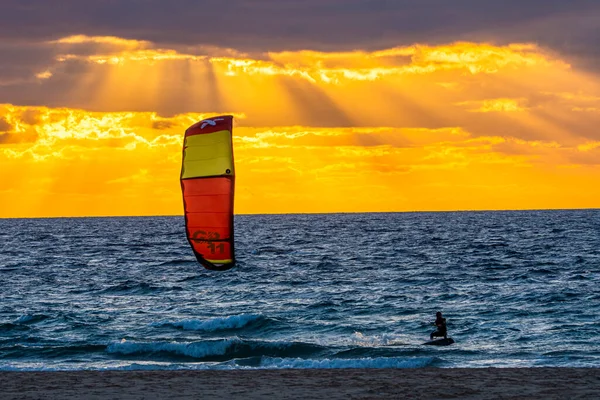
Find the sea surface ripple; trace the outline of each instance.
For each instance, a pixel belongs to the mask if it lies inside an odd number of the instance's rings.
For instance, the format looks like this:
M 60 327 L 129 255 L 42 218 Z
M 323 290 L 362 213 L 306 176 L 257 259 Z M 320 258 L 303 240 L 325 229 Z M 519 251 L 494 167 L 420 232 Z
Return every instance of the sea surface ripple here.
M 205 271 L 196 263 L 185 237 L 183 217 L 133 217 L 26 219 L 0 219 L 0 370 L 163 369 L 334 368 L 359 368 L 600 366 L 600 346 L 596 336 L 600 330 L 600 210 L 270 215 L 236 215 L 235 221 L 238 267 L 226 272 Z M 438 309 L 448 318 L 449 334 L 457 343 L 446 347 L 423 346 L 433 328 L 432 323 Z

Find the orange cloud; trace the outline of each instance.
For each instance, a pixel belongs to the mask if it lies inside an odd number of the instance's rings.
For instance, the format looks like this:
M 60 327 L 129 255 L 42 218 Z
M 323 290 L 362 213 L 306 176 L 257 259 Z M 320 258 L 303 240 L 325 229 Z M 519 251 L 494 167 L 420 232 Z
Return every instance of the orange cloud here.
M 495 45 L 462 42 L 438 46 L 416 45 L 371 52 L 359 51 L 336 53 L 308 51 L 255 54 L 243 54 L 230 49 L 200 48 L 158 48 L 154 43 L 110 37 L 73 36 L 45 44 L 56 49 L 55 58 L 38 69 L 39 89 L 61 83 L 67 85 L 59 92 L 63 106 L 22 106 L 0 103 L 0 167 L 5 177 L 0 182 L 0 216 L 113 215 L 182 214 L 179 178 L 183 130 L 198 120 L 222 113 L 235 114 L 234 139 L 237 178 L 236 211 L 240 213 L 422 210 L 597 207 L 600 196 L 600 132 L 600 86 L 594 77 L 577 72 L 557 55 L 531 44 Z
M 459 106 L 466 106 L 468 111 L 473 112 L 510 112 L 525 111 L 527 107 L 522 104 L 526 101 L 523 99 L 485 99 L 487 100 L 475 101 L 467 101 L 456 103 Z

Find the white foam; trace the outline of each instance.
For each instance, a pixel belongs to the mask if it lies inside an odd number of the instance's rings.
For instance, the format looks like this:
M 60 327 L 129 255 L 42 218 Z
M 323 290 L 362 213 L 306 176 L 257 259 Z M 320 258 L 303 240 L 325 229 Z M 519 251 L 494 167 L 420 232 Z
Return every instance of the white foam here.
M 14 323 L 19 324 L 21 324 L 29 322 L 37 318 L 35 317 L 37 316 L 26 314 L 28 315 L 23 315 L 14 321 Z
M 381 368 L 421 368 L 432 364 L 435 358 L 404 358 L 386 357 L 370 358 L 348 359 L 323 359 L 319 360 L 295 358 L 276 358 L 264 357 L 261 361 L 260 367 L 268 369 L 321 369 L 354 368 L 366 368 L 370 369 Z
M 215 341 L 189 342 L 146 342 L 128 341 L 124 340 L 108 345 L 106 351 L 109 353 L 117 353 L 126 355 L 142 353 L 151 353 L 164 352 L 197 358 L 201 358 L 209 356 L 223 355 L 234 345 L 243 342 L 238 338 L 232 338 Z
M 342 336 L 331 338 L 314 337 L 315 343 L 327 347 L 332 346 L 371 347 L 375 348 L 383 346 L 406 345 L 410 345 L 413 340 L 410 336 L 389 333 L 377 335 L 366 335 L 358 331 L 349 336 Z
M 50 366 L 46 363 L 11 363 L 0 366 L 0 371 L 70 371 L 93 370 L 228 370 L 241 369 L 245 370 L 276 369 L 339 369 L 348 368 L 355 369 L 364 368 L 369 369 L 392 368 L 420 368 L 430 366 L 435 358 L 387 358 L 335 359 L 321 359 L 279 358 L 263 357 L 259 366 L 237 365 L 234 360 L 219 363 L 211 362 L 194 363 L 146 362 L 140 361 L 132 363 L 115 361 L 79 364 L 64 364 L 60 363 Z
M 196 331 L 211 332 L 225 330 L 239 329 L 263 318 L 260 314 L 242 314 L 226 317 L 219 317 L 205 320 L 191 319 L 176 321 L 164 321 L 151 324 L 153 326 L 170 326 L 187 330 Z
M 360 346 L 365 347 L 375 347 L 395 345 L 402 344 L 406 344 L 407 339 L 406 338 L 396 334 L 390 334 L 390 333 L 378 335 L 365 335 L 360 332 L 355 332 L 349 340 L 347 344 Z
M 153 362 L 143 362 L 127 363 L 110 361 L 105 363 L 88 363 L 76 365 L 59 363 L 53 366 L 49 366 L 44 363 L 18 363 L 8 364 L 0 366 L 0 371 L 93 371 L 116 370 L 211 370 L 229 370 L 237 368 L 229 362 L 223 363 L 186 363 L 180 364 Z

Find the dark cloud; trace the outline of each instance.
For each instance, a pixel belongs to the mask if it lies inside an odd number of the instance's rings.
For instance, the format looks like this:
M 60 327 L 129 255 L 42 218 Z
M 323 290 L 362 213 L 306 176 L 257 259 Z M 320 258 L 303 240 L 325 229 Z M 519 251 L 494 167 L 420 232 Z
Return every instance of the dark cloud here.
M 8 144 L 27 143 L 31 143 L 35 142 L 38 138 L 37 133 L 13 133 L 8 132 L 4 133 L 0 133 L 0 144 Z
M 152 122 L 152 129 L 161 130 L 167 130 L 177 125 L 175 122 L 167 120 L 158 120 Z
M 202 59 L 170 60 L 163 65 L 156 89 L 160 96 L 134 92 L 141 85 L 116 84 L 112 80 L 120 67 L 94 63 L 84 57 L 128 49 L 158 48 L 179 50 L 188 54 L 208 54 L 210 46 L 229 47 L 248 52 L 307 49 L 326 50 L 380 49 L 416 43 L 446 43 L 462 40 L 502 43 L 536 41 L 580 60 L 587 66 L 600 65 L 600 32 L 597 28 L 600 17 L 600 0 L 508 0 L 496 2 L 477 0 L 322 0 L 287 1 L 277 0 L 183 0 L 169 2 L 162 0 L 0 0 L 0 103 L 81 108 L 93 111 L 156 111 L 162 116 L 199 111 L 248 113 L 248 125 L 374 126 L 379 125 L 435 128 L 459 125 L 476 136 L 497 135 L 543 141 L 552 135 L 501 113 L 472 113 L 464 106 L 449 106 L 457 110 L 452 115 L 428 102 L 416 102 L 410 93 L 441 93 L 419 81 L 399 92 L 384 82 L 351 83 L 354 88 L 363 89 L 366 97 L 357 104 L 357 113 L 342 109 L 327 92 L 307 81 L 286 77 L 275 78 L 298 111 L 297 115 L 274 112 L 258 105 L 248 111 L 240 104 L 251 104 L 247 97 L 237 102 L 224 95 L 222 85 L 232 88 L 235 82 L 245 83 L 242 78 L 219 76 L 214 64 Z M 550 81 L 529 87 L 501 79 L 498 74 L 477 92 L 470 91 L 465 100 L 523 97 L 534 115 L 564 132 L 598 140 L 599 113 L 575 111 L 571 109 L 599 107 L 596 103 L 563 99 L 557 94 L 543 93 Z M 398 114 L 386 119 L 360 112 L 360 105 L 372 91 Z M 49 43 L 55 39 L 78 34 L 91 36 L 104 35 L 148 41 L 143 43 L 120 41 L 85 41 L 78 43 Z M 390 65 L 405 65 L 411 56 L 391 55 L 378 61 Z M 460 100 L 442 92 L 439 102 L 444 108 Z M 344 58 L 332 58 L 323 61 L 328 67 L 345 66 Z M 563 114 L 555 113 L 551 104 L 573 102 Z M 244 93 L 261 93 L 261 80 L 256 80 Z M 37 116 L 33 114 L 21 117 L 28 124 L 37 124 Z M 155 129 L 170 129 L 169 122 L 156 121 Z M 131 82 L 144 81 L 143 68 L 139 75 L 131 76 Z M 470 84 L 468 76 L 458 83 Z M 66 53 L 72 57 L 58 62 Z
M 568 158 L 570 162 L 576 164 L 593 166 L 596 165 L 600 165 L 600 148 L 596 148 L 588 151 L 575 151 L 570 154 Z
M 579 55 L 599 53 L 596 44 L 600 38 L 600 32 L 597 28 L 600 14 L 600 3 L 596 0 L 511 0 L 497 1 L 465 0 L 320 0 L 287 1 L 277 0 L 181 0 L 175 1 L 153 0 L 28 0 L 2 0 L 2 12 L 0 16 L 0 39 L 24 42 L 51 39 L 77 34 L 119 36 L 167 44 L 207 44 L 250 51 L 311 49 L 328 50 L 375 49 L 416 42 L 440 43 L 457 40 L 534 41 Z
M 31 77 L 40 72 L 39 68 L 50 63 L 54 55 L 53 49 L 49 48 L 41 43 L 12 43 L 0 41 L 0 86 L 12 84 L 21 84 L 31 79 Z
M 7 132 L 13 129 L 12 125 L 4 118 L 0 117 L 0 132 Z
M 25 109 L 21 114 L 21 120 L 27 124 L 32 125 L 37 125 L 41 120 L 41 114 L 42 114 L 39 110 L 33 109 Z

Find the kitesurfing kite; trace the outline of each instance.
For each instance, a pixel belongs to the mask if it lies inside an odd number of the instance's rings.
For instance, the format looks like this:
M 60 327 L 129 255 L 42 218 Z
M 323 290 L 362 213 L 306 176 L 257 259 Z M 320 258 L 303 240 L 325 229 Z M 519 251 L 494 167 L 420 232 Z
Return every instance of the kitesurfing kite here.
M 189 127 L 185 132 L 183 147 L 182 166 L 180 178 L 183 197 L 186 232 L 187 238 L 199 263 L 209 270 L 227 270 L 235 266 L 233 214 L 235 178 L 232 137 L 232 129 L 233 115 L 223 115 L 200 121 Z

